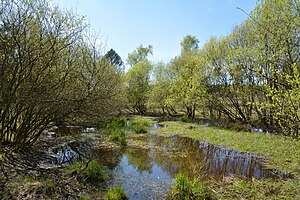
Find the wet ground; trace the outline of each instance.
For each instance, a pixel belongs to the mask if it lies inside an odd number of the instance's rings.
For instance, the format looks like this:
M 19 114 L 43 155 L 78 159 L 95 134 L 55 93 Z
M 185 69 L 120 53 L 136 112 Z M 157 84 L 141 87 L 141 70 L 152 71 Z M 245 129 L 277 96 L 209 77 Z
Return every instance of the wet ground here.
M 93 133 L 86 133 L 90 131 L 83 131 L 85 135 L 85 139 L 80 142 L 76 141 L 69 141 L 50 148 L 49 150 L 53 157 L 52 165 L 66 165 L 75 161 L 87 159 L 87 157 L 96 159 L 111 172 L 111 178 L 106 184 L 108 188 L 117 185 L 122 185 L 130 199 L 163 199 L 171 186 L 173 179 L 177 173 L 182 172 L 191 177 L 195 177 L 220 179 L 224 176 L 236 176 L 246 178 L 288 178 L 290 175 L 280 171 L 264 167 L 265 159 L 257 157 L 254 153 L 247 153 L 225 148 L 185 137 L 175 135 L 168 137 L 163 137 L 156 134 L 155 130 L 162 127 L 155 123 L 149 134 L 130 135 L 127 140 L 128 144 L 127 147 L 117 148 L 110 143 L 104 142 L 101 143 L 98 137 Z

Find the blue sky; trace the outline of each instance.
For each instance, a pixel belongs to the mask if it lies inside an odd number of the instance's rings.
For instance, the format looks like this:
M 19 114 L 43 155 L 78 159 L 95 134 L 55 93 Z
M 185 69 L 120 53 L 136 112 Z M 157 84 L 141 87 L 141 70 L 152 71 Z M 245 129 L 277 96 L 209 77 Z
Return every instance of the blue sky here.
M 80 15 L 84 15 L 96 33 L 100 33 L 101 38 L 105 44 L 106 51 L 112 48 L 121 56 L 124 62 L 129 54 L 140 45 L 153 45 L 153 56 L 149 58 L 155 61 L 163 61 L 167 62 L 172 58 L 180 53 L 180 41 L 188 34 L 196 36 L 202 45 L 212 36 L 223 36 L 229 34 L 234 26 L 240 24 L 247 18 L 246 14 L 237 9 L 238 6 L 250 14 L 256 4 L 256 0 L 54 0 L 59 7 L 70 10 Z

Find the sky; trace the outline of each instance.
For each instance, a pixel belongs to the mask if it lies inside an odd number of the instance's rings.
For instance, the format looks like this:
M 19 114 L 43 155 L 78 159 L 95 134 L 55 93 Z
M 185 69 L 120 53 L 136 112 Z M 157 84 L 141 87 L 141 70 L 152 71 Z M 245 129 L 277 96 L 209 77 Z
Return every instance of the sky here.
M 93 31 L 99 35 L 104 45 L 104 52 L 112 48 L 120 55 L 123 61 L 126 61 L 128 54 L 134 51 L 140 45 L 146 46 L 153 45 L 153 56 L 148 57 L 154 61 L 161 61 L 168 62 L 177 55 L 179 55 L 181 50 L 180 43 L 186 35 L 194 35 L 200 41 L 199 45 L 202 46 L 211 36 L 226 36 L 232 31 L 233 27 L 242 23 L 248 16 L 236 8 L 239 7 L 248 13 L 252 11 L 256 4 L 256 0 L 54 0 L 55 4 L 64 9 L 70 10 L 79 15 L 86 16 L 87 21 L 91 26 Z

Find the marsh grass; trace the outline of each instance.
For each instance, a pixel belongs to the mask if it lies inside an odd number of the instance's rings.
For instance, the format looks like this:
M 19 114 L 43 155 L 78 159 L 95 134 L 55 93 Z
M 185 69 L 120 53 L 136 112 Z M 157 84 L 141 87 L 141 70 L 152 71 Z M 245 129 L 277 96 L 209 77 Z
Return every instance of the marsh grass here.
M 131 119 L 132 121 L 130 128 L 134 133 L 139 134 L 145 133 L 149 132 L 152 122 L 147 119 L 143 118 L 134 117 Z
M 283 180 L 266 179 L 256 180 L 255 179 L 249 180 L 240 179 L 233 177 L 226 177 L 221 181 L 217 181 L 213 180 L 209 183 L 210 187 L 214 190 L 217 199 L 229 199 L 227 200 L 236 199 L 286 199 L 290 200 L 299 199 L 300 190 L 299 185 L 300 185 L 300 181 L 299 177 L 293 179 Z
M 109 136 L 109 140 L 113 142 L 118 143 L 118 144 L 126 146 L 127 144 L 127 142 L 125 136 L 125 131 L 121 130 L 116 130 L 112 132 L 111 132 Z
M 106 129 L 113 131 L 114 131 L 126 128 L 128 125 L 127 121 L 129 120 L 124 116 L 119 116 L 121 117 L 116 117 L 109 120 L 106 125 Z
M 203 200 L 214 199 L 211 191 L 205 186 L 197 179 L 191 180 L 185 175 L 181 173 L 180 173 L 176 175 L 175 179 L 169 194 L 167 198 L 169 200 Z
M 124 187 L 119 186 L 115 186 L 117 187 L 110 188 L 104 196 L 103 200 L 128 200 L 128 198 L 123 188 Z
M 69 174 L 76 174 L 79 179 L 91 184 L 96 184 L 104 181 L 108 179 L 108 174 L 102 168 L 100 164 L 99 164 L 97 160 L 92 160 L 87 163 L 80 162 L 76 162 L 67 166 L 66 171 Z

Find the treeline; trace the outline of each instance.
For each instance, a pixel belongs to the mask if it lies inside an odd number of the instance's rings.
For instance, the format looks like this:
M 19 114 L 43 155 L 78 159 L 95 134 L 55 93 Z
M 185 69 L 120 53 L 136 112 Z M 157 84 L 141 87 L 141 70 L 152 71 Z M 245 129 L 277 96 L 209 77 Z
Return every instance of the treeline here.
M 240 25 L 236 26 L 230 34 L 221 38 L 212 37 L 201 49 L 198 45 L 199 41 L 195 36 L 187 35 L 181 43 L 181 54 L 173 59 L 168 63 L 151 63 L 146 56 L 152 53 L 152 47 L 140 47 L 128 56 L 128 63 L 132 66 L 127 75 L 128 108 L 141 114 L 146 113 L 147 109 L 152 111 L 156 110 L 164 114 L 173 115 L 183 110 L 188 118 L 195 118 L 196 114 L 202 117 L 208 117 L 212 119 L 251 125 L 265 128 L 271 131 L 281 132 L 295 138 L 299 138 L 300 109 L 300 72 L 300 2 L 296 0 L 262 0 L 257 2 L 256 8 L 250 13 L 248 19 Z
M 0 144 L 12 145 L 16 148 L 23 148 L 32 145 L 44 130 L 51 125 L 59 125 L 65 123 L 99 122 L 99 118 L 116 113 L 119 108 L 123 89 L 119 84 L 122 80 L 122 61 L 115 51 L 111 50 L 103 57 L 99 39 L 89 32 L 89 25 L 80 17 L 52 6 L 51 1 L 37 0 L 1 0 L 0 5 L 0 113 Z

